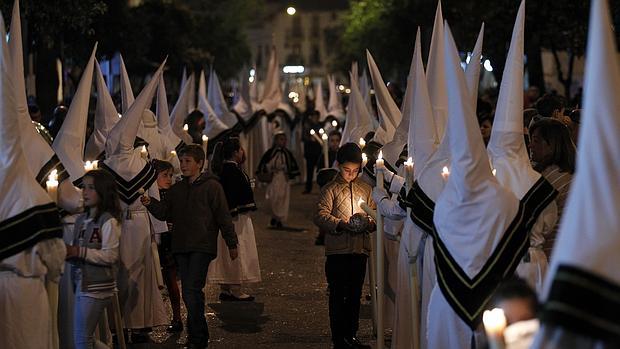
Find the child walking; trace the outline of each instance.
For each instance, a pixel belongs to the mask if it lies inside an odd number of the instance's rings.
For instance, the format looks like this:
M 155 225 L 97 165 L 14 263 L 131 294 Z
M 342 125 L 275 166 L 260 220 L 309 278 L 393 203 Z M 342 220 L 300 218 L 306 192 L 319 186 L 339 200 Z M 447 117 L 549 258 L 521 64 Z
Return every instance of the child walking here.
M 370 206 L 374 206 L 371 196 L 371 187 L 358 177 L 362 163 L 362 151 L 356 143 L 347 143 L 338 150 L 337 157 L 340 172 L 333 180 L 322 188 L 314 219 L 315 224 L 321 229 L 326 231 L 325 240 L 325 250 L 326 258 L 325 271 L 329 289 L 329 312 L 332 340 L 335 349 L 353 348 L 364 349 L 371 347 L 360 342 L 356 337 L 359 323 L 360 299 L 365 276 L 367 259 L 370 251 L 370 239 L 368 233 L 374 227 L 360 207 L 361 199 Z
M 241 286 L 251 283 L 256 283 L 261 281 L 260 267 L 252 220 L 249 213 L 257 210 L 255 202 L 251 181 L 241 167 L 246 159 L 245 151 L 237 137 L 231 137 L 216 145 L 213 167 L 218 176 L 226 194 L 229 209 L 232 217 L 239 243 L 239 258 L 233 261 L 225 254 L 219 255 L 210 266 L 208 274 L 208 282 L 220 285 L 221 292 L 218 298 L 222 301 L 253 301 L 254 297 L 242 292 Z M 218 237 L 218 248 L 222 249 L 226 247 L 223 237 Z
M 274 136 L 274 144 L 262 157 L 259 164 L 257 174 L 272 173 L 272 178 L 266 190 L 266 196 L 270 204 L 272 215 L 270 223 L 271 227 L 281 228 L 288 217 L 290 202 L 290 185 L 289 181 L 300 175 L 299 169 L 292 152 L 286 148 L 287 142 L 287 135 L 283 132 L 277 132 Z
M 119 260 L 121 206 L 115 181 L 112 175 L 102 169 L 87 172 L 83 179 L 83 196 L 85 213 L 79 216 L 75 224 L 73 240 L 72 244 L 66 246 L 67 258 L 72 264 L 71 271 L 73 284 L 75 288 L 73 335 L 76 349 L 90 349 L 95 347 L 94 331 L 105 308 L 109 305 L 116 288 L 116 273 Z
M 168 222 L 168 231 L 160 234 L 160 242 L 158 246 L 158 252 L 160 260 L 160 264 L 163 270 L 163 278 L 168 292 L 172 310 L 172 320 L 166 332 L 174 333 L 183 331 L 183 326 L 180 309 L 180 293 L 177 281 L 177 270 L 176 265 L 171 248 L 171 230 L 172 224 Z M 165 200 L 166 195 L 173 183 L 174 167 L 170 162 L 159 160 L 152 160 L 157 173 L 157 178 L 156 182 L 158 187 L 161 200 Z
M 230 260 L 237 259 L 237 239 L 223 188 L 215 176 L 207 172 L 202 172 L 205 161 L 205 153 L 199 145 L 187 145 L 179 153 L 180 167 L 184 179 L 171 186 L 162 202 L 145 195 L 141 197 L 142 204 L 146 206 L 149 212 L 158 219 L 172 223 L 173 229 L 171 236 L 171 249 L 180 272 L 183 299 L 188 311 L 188 346 L 192 348 L 206 348 L 208 344 L 209 334 L 205 313 L 205 296 L 203 292 L 210 262 L 216 258 L 218 253 L 217 239 L 220 231 L 228 249 Z

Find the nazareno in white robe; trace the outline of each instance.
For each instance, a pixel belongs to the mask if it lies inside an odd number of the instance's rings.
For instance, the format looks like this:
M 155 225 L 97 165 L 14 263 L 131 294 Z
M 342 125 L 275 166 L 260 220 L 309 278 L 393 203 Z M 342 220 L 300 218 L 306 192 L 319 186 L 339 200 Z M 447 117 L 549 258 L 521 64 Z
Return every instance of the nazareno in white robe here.
M 159 258 L 154 251 L 151 244 L 155 244 L 152 234 L 149 214 L 137 197 L 131 203 L 121 200 L 121 207 L 123 211 L 123 219 L 121 223 L 120 264 L 117 280 L 124 324 L 125 328 L 132 329 L 138 329 L 164 325 L 168 322 L 163 300 L 158 287 L 156 264 L 155 259 Z M 139 185 L 144 183 L 148 186 L 146 191 L 150 197 L 159 198 L 159 191 L 154 183 L 155 177 L 155 172 L 141 173 L 146 165 L 146 161 L 141 157 L 140 148 L 136 148 L 131 154 L 117 154 L 105 160 L 102 167 L 106 167 L 114 171 L 118 186 L 120 181 L 126 185 Z M 123 199 L 123 190 L 119 189 L 119 193 Z M 145 178 L 152 175 L 154 178 Z

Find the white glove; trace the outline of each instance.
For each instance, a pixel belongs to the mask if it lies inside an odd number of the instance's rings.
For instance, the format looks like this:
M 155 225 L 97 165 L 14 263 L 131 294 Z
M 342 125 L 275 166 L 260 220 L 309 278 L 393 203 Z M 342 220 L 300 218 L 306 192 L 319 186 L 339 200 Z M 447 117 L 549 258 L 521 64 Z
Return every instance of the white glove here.
M 382 172 L 384 175 L 384 180 L 390 183 L 394 175 L 394 173 L 388 169 L 383 165 L 379 165 L 375 164 L 374 167 L 376 172 Z

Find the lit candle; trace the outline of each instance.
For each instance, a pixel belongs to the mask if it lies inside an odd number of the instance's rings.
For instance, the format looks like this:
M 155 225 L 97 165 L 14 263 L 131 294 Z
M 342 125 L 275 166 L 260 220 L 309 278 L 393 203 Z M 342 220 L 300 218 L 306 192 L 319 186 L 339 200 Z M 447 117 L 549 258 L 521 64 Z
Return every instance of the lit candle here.
M 362 168 L 366 167 L 368 160 L 366 153 L 362 153 Z
M 205 160 L 208 160 L 208 140 L 209 140 L 208 136 L 207 136 L 203 134 L 202 137 L 202 145 L 205 155 Z M 206 166 L 205 167 L 206 169 Z
M 364 149 L 363 148 L 365 147 L 366 143 L 367 142 L 363 139 L 365 138 L 360 138 L 359 143 L 360 148 Z
M 89 172 L 89 171 L 93 170 L 93 165 L 91 161 L 86 161 L 84 165 L 84 168 L 85 172 Z
M 175 150 L 171 150 L 173 151 L 170 151 L 170 157 L 169 155 L 170 160 L 174 159 L 177 155 L 176 151 Z
M 490 349 L 501 349 L 505 348 L 503 333 L 507 324 L 503 309 L 496 308 L 490 311 L 484 311 L 483 316 L 483 322 L 487 336 L 488 343 Z
M 325 132 L 323 128 L 320 128 L 319 130 L 319 134 L 323 135 Z
M 323 149 L 324 165 L 325 168 L 329 168 L 329 160 L 328 145 L 328 141 L 327 143 L 328 138 L 327 134 L 323 133 L 322 136 L 323 143 L 322 145 Z
M 376 276 L 377 302 L 376 307 L 377 311 L 376 315 L 377 335 L 377 349 L 383 349 L 384 343 L 384 316 L 383 312 L 384 292 L 384 259 L 383 236 L 384 227 L 383 224 L 383 216 L 377 211 L 376 220 L 376 225 L 377 229 L 376 234 Z M 379 168 L 384 166 L 382 150 L 380 150 L 378 157 L 375 163 L 376 188 L 382 188 L 384 184 L 384 180 L 383 171 L 379 171 Z
M 491 170 L 493 171 L 492 172 L 493 176 L 496 176 L 497 170 L 495 168 Z
M 148 153 L 147 149 L 145 145 L 143 145 L 141 149 L 141 155 L 143 159 L 148 160 Z
M 55 168 L 50 174 L 47 181 L 46 182 L 46 187 L 48 195 L 50 196 L 55 203 L 57 203 L 58 199 L 58 184 L 59 186 L 57 171 Z
M 322 143 L 321 137 L 320 139 L 319 137 L 314 130 L 315 129 L 311 129 L 310 131 L 310 135 L 320 143 Z
M 413 173 L 414 165 L 412 157 L 409 157 L 407 161 L 404 163 L 405 167 L 405 179 L 406 187 L 407 191 L 411 189 L 413 184 Z
M 334 119 L 331 123 L 334 128 L 338 126 L 338 122 L 335 120 Z
M 447 166 L 444 166 L 442 169 L 441 176 L 443 177 L 444 181 L 448 181 L 447 180 L 450 174 L 450 172 Z
M 183 127 L 183 129 L 186 133 L 189 129 L 188 124 L 184 124 Z
M 369 207 L 361 197 L 358 201 L 358 205 L 360 208 L 361 209 L 373 219 L 376 220 L 376 211 Z
M 98 160 L 94 160 L 90 163 L 92 163 L 93 170 L 99 169 L 98 168 Z

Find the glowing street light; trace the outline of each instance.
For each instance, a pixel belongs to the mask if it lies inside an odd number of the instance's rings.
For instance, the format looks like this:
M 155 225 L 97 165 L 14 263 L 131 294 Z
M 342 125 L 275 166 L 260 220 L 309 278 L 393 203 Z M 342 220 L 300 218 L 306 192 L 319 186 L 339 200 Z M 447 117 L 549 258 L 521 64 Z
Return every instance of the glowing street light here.
M 293 7 L 291 6 L 286 9 L 287 14 L 291 16 L 295 14 L 296 13 L 296 9 Z

